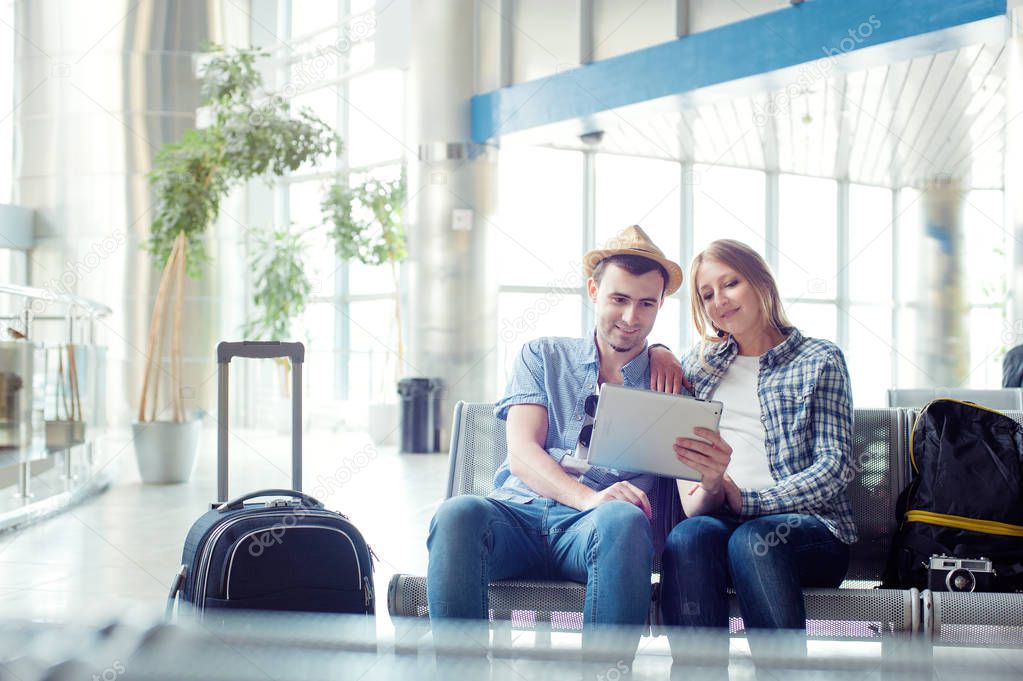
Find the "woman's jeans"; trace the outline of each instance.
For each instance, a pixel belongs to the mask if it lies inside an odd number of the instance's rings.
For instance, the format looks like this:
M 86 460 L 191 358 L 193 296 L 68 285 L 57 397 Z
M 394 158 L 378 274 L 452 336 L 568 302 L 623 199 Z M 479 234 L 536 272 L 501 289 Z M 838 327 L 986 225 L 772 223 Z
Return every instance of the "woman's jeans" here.
M 432 520 L 428 541 L 427 599 L 432 622 L 452 618 L 486 621 L 489 613 L 488 586 L 491 581 L 511 578 L 569 580 L 586 584 L 583 639 L 585 648 L 595 646 L 601 625 L 628 625 L 635 628 L 633 652 L 647 618 L 651 596 L 652 536 L 650 522 L 639 508 L 622 500 L 611 501 L 584 512 L 549 500 L 537 499 L 525 504 L 473 496 L 459 496 L 444 501 Z
M 674 527 L 669 536 L 664 552 L 662 582 L 662 604 L 665 621 L 668 625 L 717 629 L 727 633 L 728 621 L 727 586 L 734 588 L 747 631 L 783 629 L 805 631 L 804 587 L 837 587 L 843 580 L 849 564 L 849 548 L 834 536 L 821 521 L 809 514 L 786 513 L 766 516 L 747 521 L 709 515 L 688 518 Z M 724 653 L 727 657 L 727 642 L 725 638 Z M 755 647 L 754 635 L 749 642 Z

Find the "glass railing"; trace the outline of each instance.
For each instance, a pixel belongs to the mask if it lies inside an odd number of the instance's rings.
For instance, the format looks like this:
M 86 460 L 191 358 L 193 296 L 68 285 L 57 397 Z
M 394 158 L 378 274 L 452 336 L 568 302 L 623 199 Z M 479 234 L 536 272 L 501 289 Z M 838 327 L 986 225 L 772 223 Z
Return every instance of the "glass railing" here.
M 113 313 L 106 305 L 82 297 L 47 289 L 8 284 L 0 284 L 0 406 L 0 471 L 18 465 L 17 497 L 26 504 L 33 498 L 32 477 L 61 463 L 67 490 L 74 486 L 76 479 L 89 479 L 94 458 L 94 444 L 105 424 L 106 348 L 95 344 L 95 323 Z M 0 477 L 13 480 L 13 471 Z

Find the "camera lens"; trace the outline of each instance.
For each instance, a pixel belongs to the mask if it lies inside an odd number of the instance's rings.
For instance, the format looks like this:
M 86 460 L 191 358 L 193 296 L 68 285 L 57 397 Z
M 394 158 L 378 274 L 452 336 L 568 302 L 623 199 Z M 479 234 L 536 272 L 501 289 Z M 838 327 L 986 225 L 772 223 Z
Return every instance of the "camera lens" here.
M 947 587 L 949 591 L 962 592 L 973 592 L 976 586 L 976 579 L 970 571 L 962 568 L 958 568 L 948 572 L 945 581 Z

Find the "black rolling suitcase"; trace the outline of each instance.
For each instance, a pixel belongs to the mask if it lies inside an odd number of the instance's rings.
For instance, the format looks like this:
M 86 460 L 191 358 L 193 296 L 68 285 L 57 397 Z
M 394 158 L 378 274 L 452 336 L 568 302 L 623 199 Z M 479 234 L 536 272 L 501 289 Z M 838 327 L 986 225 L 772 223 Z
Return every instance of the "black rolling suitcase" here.
M 209 609 L 221 608 L 365 614 L 374 614 L 374 596 L 371 552 L 358 529 L 342 514 L 324 509 L 322 502 L 301 493 L 302 468 L 301 449 L 301 378 L 305 347 L 300 343 L 247 342 L 221 342 L 218 346 L 218 501 L 193 525 L 185 540 L 181 569 L 170 592 L 168 615 L 178 601 L 190 604 L 200 617 Z M 228 367 L 232 357 L 259 358 L 290 357 L 293 371 L 293 411 L 292 456 L 293 490 L 265 489 L 228 501 Z M 255 501 L 269 496 L 276 499 Z

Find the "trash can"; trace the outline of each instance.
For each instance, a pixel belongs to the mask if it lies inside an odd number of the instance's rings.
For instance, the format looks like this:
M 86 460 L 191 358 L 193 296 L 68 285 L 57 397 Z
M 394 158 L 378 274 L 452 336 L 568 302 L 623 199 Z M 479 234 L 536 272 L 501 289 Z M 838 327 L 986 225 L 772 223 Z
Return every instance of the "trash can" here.
M 398 384 L 398 392 L 401 398 L 401 411 L 400 415 L 401 433 L 400 451 L 404 453 L 431 453 L 440 451 L 440 405 L 444 382 L 437 378 L 417 378 L 402 378 Z

